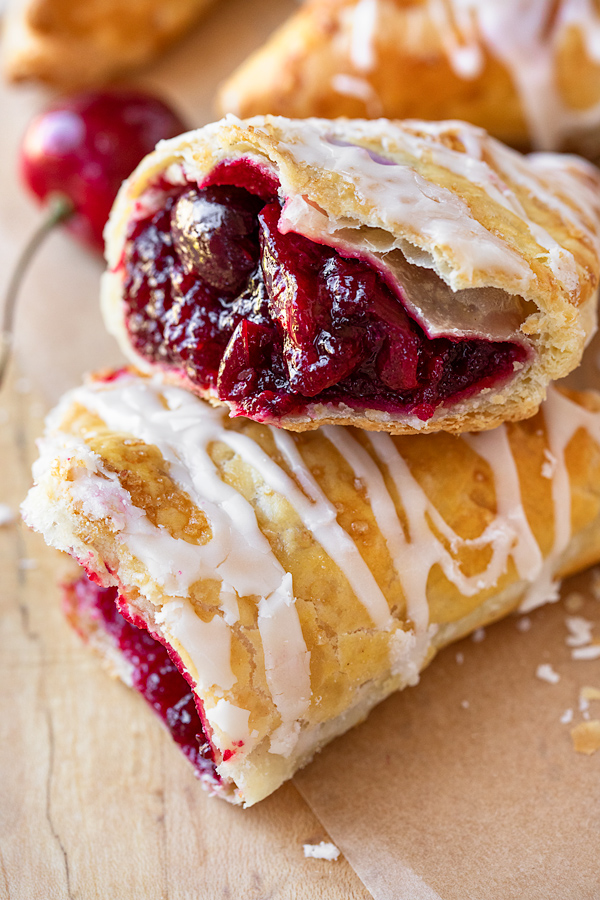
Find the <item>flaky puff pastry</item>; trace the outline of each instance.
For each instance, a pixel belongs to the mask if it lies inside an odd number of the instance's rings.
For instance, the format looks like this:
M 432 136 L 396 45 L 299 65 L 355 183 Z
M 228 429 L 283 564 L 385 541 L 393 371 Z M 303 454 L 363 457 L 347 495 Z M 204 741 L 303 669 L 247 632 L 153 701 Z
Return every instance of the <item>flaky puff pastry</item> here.
M 293 430 L 306 430 L 325 423 L 341 423 L 398 433 L 479 430 L 534 414 L 550 381 L 565 375 L 576 366 L 595 325 L 599 270 L 600 182 L 596 168 L 576 158 L 545 154 L 523 157 L 468 124 L 444 123 L 264 118 L 243 121 L 231 117 L 159 145 L 123 185 L 106 229 L 108 270 L 103 279 L 102 302 L 106 324 L 134 364 L 245 416 Z M 238 252 L 229 237 L 232 201 L 247 223 L 250 201 L 263 208 L 252 220 L 255 228 Z M 227 274 L 255 253 L 249 277 L 231 293 L 206 286 L 227 267 Z M 237 185 L 233 199 L 224 185 Z
M 9 0 L 3 30 L 3 66 L 5 74 L 11 81 L 40 81 L 64 90 L 73 90 L 100 84 L 148 63 L 190 27 L 211 4 L 213 0 L 103 0 Z
M 214 760 L 214 773 L 202 777 L 209 788 L 232 802 L 251 805 L 270 793 L 329 740 L 351 727 L 390 692 L 417 682 L 420 671 L 442 646 L 516 609 L 528 609 L 557 596 L 555 579 L 600 560 L 600 395 L 565 395 L 553 390 L 537 417 L 478 435 L 455 437 L 444 434 L 400 437 L 332 426 L 298 435 L 228 416 L 187 392 L 125 371 L 69 393 L 50 417 L 34 470 L 35 483 L 22 507 L 25 521 L 55 547 L 72 555 L 99 584 L 118 587 L 124 614 L 165 644 L 195 693 Z
M 592 157 L 600 155 L 600 60 L 596 46 L 600 29 L 600 9 L 596 0 L 584 3 L 574 0 L 485 0 L 323 0 L 310 0 L 227 80 L 219 94 L 219 109 L 245 117 L 265 113 L 290 116 L 422 118 L 428 119 L 459 118 L 477 124 L 501 140 L 523 149 L 575 149 Z

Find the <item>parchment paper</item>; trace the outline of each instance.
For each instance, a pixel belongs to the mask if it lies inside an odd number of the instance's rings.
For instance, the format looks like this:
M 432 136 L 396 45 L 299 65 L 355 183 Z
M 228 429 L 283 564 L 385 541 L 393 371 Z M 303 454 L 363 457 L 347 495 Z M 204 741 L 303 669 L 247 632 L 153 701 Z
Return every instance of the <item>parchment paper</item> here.
M 331 745 L 294 782 L 376 900 L 523 900 L 599 900 L 600 890 L 600 752 L 590 758 L 573 752 L 568 725 L 559 721 L 566 709 L 573 709 L 574 724 L 583 720 L 578 705 L 582 685 L 600 686 L 600 662 L 573 661 L 565 642 L 565 608 L 559 604 L 532 612 L 530 631 L 519 630 L 515 617 L 487 629 L 483 642 L 468 639 L 444 651 L 424 674 L 419 685 L 389 699 L 372 713 L 368 721 Z M 97 302 L 101 262 L 61 234 L 54 235 L 34 264 L 22 293 L 17 320 L 16 351 L 22 371 L 54 402 L 63 390 L 78 383 L 84 371 L 121 361 L 113 340 L 104 333 Z M 171 98 L 195 126 L 213 119 L 212 100 L 217 83 L 294 8 L 293 0 L 232 0 L 222 3 L 207 22 L 139 81 Z M 3 127 L 0 131 L 2 198 L 0 214 L 0 259 L 4 284 L 17 252 L 36 219 L 35 209 L 15 180 L 17 145 L 26 122 L 48 97 L 39 91 L 2 89 L 0 95 Z M 568 582 L 565 593 L 583 592 L 584 604 L 577 614 L 596 621 L 595 635 L 600 637 L 600 604 L 590 593 L 590 574 Z M 594 345 L 577 380 L 600 385 L 596 363 L 600 349 Z M 548 684 L 534 676 L 540 663 L 551 663 L 560 676 L 559 684 Z M 600 719 L 600 701 L 591 701 L 589 715 Z

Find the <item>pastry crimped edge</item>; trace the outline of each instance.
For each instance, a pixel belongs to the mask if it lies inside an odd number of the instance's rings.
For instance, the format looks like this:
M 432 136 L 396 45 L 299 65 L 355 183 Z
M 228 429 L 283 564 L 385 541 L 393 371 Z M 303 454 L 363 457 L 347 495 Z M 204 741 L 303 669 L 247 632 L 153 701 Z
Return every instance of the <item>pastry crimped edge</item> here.
M 147 0 L 142 4 L 137 0 L 132 11 L 114 0 L 85 0 L 86 11 L 82 21 L 68 9 L 66 16 L 61 10 L 61 0 L 9 0 L 2 38 L 4 75 L 12 82 L 39 81 L 68 91 L 94 86 L 113 79 L 118 75 L 147 64 L 169 46 L 209 8 L 214 0 Z
M 479 129 L 460 122 L 431 123 L 348 120 L 291 120 L 266 116 L 243 122 L 232 116 L 158 145 L 122 186 L 105 231 L 108 270 L 103 276 L 101 296 L 105 322 L 127 356 L 141 371 L 157 371 L 130 346 L 124 321 L 119 267 L 128 225 L 146 188 L 173 165 L 192 182 L 201 180 L 221 161 L 246 157 L 274 170 L 281 182 L 281 195 L 301 205 L 301 215 L 315 207 L 324 212 L 334 247 L 336 230 L 349 225 L 385 234 L 410 259 L 426 263 L 453 289 L 495 287 L 535 305 L 537 311 L 527 316 L 519 337 L 535 344 L 536 360 L 518 376 L 449 407 L 440 406 L 425 423 L 414 415 L 396 416 L 390 413 L 335 404 L 309 403 L 305 414 L 288 414 L 275 422 L 286 429 L 300 431 L 326 424 L 348 424 L 400 434 L 443 430 L 457 432 L 488 429 L 502 422 L 525 418 L 536 412 L 549 382 L 564 376 L 579 363 L 584 347 L 596 328 L 596 304 L 600 271 L 600 178 L 593 166 L 577 158 L 542 153 L 525 158 L 498 143 Z M 455 228 L 458 239 L 428 235 L 433 219 L 422 227 L 395 219 L 382 196 L 378 205 L 369 195 L 359 174 L 333 170 L 322 163 L 323 147 L 329 138 L 350 143 L 359 155 L 366 150 L 398 163 L 398 171 L 415 173 L 425 191 L 439 191 L 451 210 L 459 209 L 463 217 Z M 186 387 L 213 403 L 223 403 L 212 389 L 204 390 L 164 365 L 161 372 L 166 381 Z M 511 210 L 490 195 L 497 189 L 510 197 Z M 467 178 L 461 168 L 476 165 L 480 184 Z M 534 229 L 544 234 L 545 250 L 531 234 Z
M 394 445 L 409 466 L 411 477 L 402 475 L 397 483 L 396 516 L 409 517 L 408 568 L 397 568 L 401 557 L 390 555 L 395 526 L 374 511 L 385 499 L 368 466 L 352 459 L 352 452 L 370 445 L 385 449 L 393 439 L 379 434 L 374 441 L 347 428 L 285 438 L 298 449 L 303 463 L 293 468 L 273 450 L 272 440 L 284 440 L 272 430 L 247 421 L 232 423 L 187 393 L 123 373 L 111 385 L 71 392 L 51 418 L 34 472 L 36 483 L 23 507 L 26 523 L 42 532 L 48 544 L 69 553 L 103 586 L 118 586 L 132 614 L 143 618 L 152 633 L 162 634 L 192 673 L 195 665 L 193 627 L 175 632 L 169 604 L 198 602 L 198 590 L 220 623 L 232 611 L 220 595 L 209 603 L 210 586 L 217 575 L 206 574 L 201 585 L 179 595 L 168 580 L 182 576 L 180 549 L 171 557 L 168 544 L 149 558 L 155 558 L 162 585 L 128 546 L 145 510 L 121 491 L 140 476 L 133 466 L 118 461 L 110 447 L 125 459 L 145 427 L 140 402 L 160 429 L 156 442 L 143 451 L 155 459 L 171 459 L 158 480 L 141 485 L 155 495 L 173 478 L 181 486 L 187 475 L 174 477 L 182 461 L 193 473 L 190 455 L 200 447 L 218 464 L 221 480 L 249 500 L 276 559 L 283 565 L 294 591 L 286 609 L 302 622 L 302 637 L 288 631 L 289 622 L 276 640 L 293 661 L 308 649 L 311 701 L 297 719 L 272 705 L 265 714 L 265 683 L 276 698 L 278 678 L 283 677 L 293 696 L 297 682 L 278 675 L 271 683 L 260 657 L 268 652 L 263 631 L 258 640 L 252 618 L 245 622 L 245 643 L 251 639 L 254 657 L 248 680 L 221 690 L 202 688 L 203 669 L 195 675 L 205 708 L 224 698 L 235 706 L 249 704 L 258 735 L 252 745 L 252 731 L 245 750 L 216 764 L 224 784 L 208 788 L 236 803 L 255 804 L 308 761 L 327 742 L 365 717 L 372 707 L 397 688 L 416 683 L 420 671 L 441 647 L 519 607 L 525 610 L 557 597 L 555 580 L 600 560 L 600 395 L 572 395 L 571 399 L 554 391 L 540 416 L 487 434 L 458 439 L 442 434 L 427 437 L 400 437 Z M 293 491 L 314 477 L 336 511 L 325 532 L 318 531 L 328 505 L 317 497 L 314 502 L 322 507 L 309 531 L 310 509 L 299 524 L 298 495 L 280 493 L 286 482 Z M 250 533 L 237 506 L 234 520 L 245 535 L 234 541 L 235 554 L 250 551 L 256 567 L 241 578 L 262 579 L 268 561 Z M 365 563 L 376 581 L 359 582 L 362 599 L 348 580 L 357 563 Z M 356 545 L 348 557 L 343 542 L 323 550 L 337 527 Z M 242 618 L 252 609 L 257 611 L 260 631 L 261 603 L 237 594 Z M 266 451 L 278 474 L 255 468 L 253 454 Z M 222 538 L 217 522 L 224 509 L 203 513 L 216 541 Z M 219 430 L 204 435 L 195 430 L 196 417 L 217 422 Z M 426 595 L 415 585 L 410 567 L 425 568 Z M 212 734 L 220 752 L 231 745 L 232 735 Z M 231 631 L 231 667 L 236 669 L 237 636 Z M 450 570 L 441 569 L 444 545 L 453 558 Z M 424 538 L 411 517 L 431 523 Z M 115 420 L 105 433 L 99 424 L 104 415 Z M 384 613 L 372 592 L 384 591 Z M 113 431 L 115 424 L 130 422 L 130 431 Z M 442 537 L 437 529 L 447 526 L 456 537 Z M 164 524 L 150 533 L 164 541 Z M 233 457 L 220 443 L 232 441 Z M 173 445 L 162 428 L 173 428 Z M 167 413 L 179 409 L 179 424 Z M 217 654 L 213 669 L 224 668 Z M 434 524 L 438 513 L 447 525 Z M 509 465 L 516 464 L 517 483 Z
M 309 116 L 387 118 L 464 119 L 482 127 L 501 140 L 520 148 L 575 150 L 596 159 L 600 152 L 600 70 L 593 47 L 600 20 L 593 4 L 580 5 L 567 0 L 552 5 L 548 0 L 530 0 L 525 24 L 521 21 L 522 7 L 513 0 L 491 0 L 487 3 L 417 0 L 314 0 L 306 3 L 228 77 L 219 91 L 217 106 L 220 114 L 230 112 L 245 118 L 262 113 L 304 118 Z

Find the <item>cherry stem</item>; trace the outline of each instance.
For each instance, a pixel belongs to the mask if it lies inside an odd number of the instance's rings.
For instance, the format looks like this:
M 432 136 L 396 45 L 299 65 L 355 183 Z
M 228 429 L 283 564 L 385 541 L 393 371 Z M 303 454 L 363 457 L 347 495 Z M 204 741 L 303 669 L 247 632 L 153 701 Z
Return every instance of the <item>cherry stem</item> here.
M 2 319 L 2 327 L 0 333 L 0 387 L 2 386 L 11 351 L 13 340 L 13 329 L 16 304 L 22 282 L 31 261 L 49 233 L 59 224 L 63 222 L 71 216 L 74 210 L 74 204 L 63 194 L 54 194 L 49 198 L 45 218 L 32 234 L 20 256 L 13 271 L 6 291 Z

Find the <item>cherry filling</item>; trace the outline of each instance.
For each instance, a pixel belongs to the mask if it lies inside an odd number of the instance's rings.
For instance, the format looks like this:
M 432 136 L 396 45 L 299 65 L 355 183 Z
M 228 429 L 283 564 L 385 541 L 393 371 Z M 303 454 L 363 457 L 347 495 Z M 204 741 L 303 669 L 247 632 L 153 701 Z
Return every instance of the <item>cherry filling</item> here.
M 68 615 L 77 627 L 87 621 L 100 626 L 110 637 L 131 668 L 133 686 L 145 699 L 165 724 L 171 735 L 193 767 L 198 777 L 209 777 L 212 782 L 219 781 L 210 746 L 205 737 L 193 693 L 164 646 L 144 629 L 127 620 L 117 609 L 118 596 L 116 589 L 99 587 L 82 574 L 79 580 L 65 589 L 65 603 Z M 80 628 L 83 637 L 87 638 L 87 628 Z
M 517 343 L 470 339 L 430 338 L 408 314 L 397 294 L 368 261 L 344 257 L 332 248 L 295 233 L 280 233 L 278 225 L 281 209 L 273 180 L 246 159 L 218 167 L 203 186 L 168 187 L 162 209 L 131 224 L 122 261 L 127 328 L 135 351 L 149 361 L 182 371 L 192 385 L 214 392 L 237 412 L 265 422 L 290 414 L 301 414 L 312 401 L 415 414 L 426 421 L 439 405 L 508 379 L 528 352 Z

